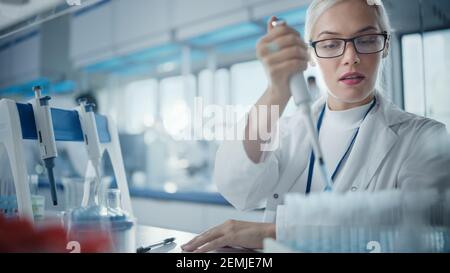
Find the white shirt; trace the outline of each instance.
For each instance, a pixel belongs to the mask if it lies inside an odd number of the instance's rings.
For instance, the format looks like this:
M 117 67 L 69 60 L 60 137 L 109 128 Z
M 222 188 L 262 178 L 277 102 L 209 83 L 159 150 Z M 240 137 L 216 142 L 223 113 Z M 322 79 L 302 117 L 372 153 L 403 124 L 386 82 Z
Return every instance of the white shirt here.
M 370 108 L 373 100 L 367 104 L 354 108 L 342 111 L 331 111 L 328 105 L 325 107 L 325 111 L 319 135 L 319 140 L 323 153 L 324 158 L 330 179 L 339 162 L 344 155 L 351 143 L 352 138 L 363 121 L 364 116 Z M 314 166 L 314 170 L 312 178 L 311 188 L 311 192 L 318 191 L 323 191 L 325 184 L 322 177 L 316 159 Z M 309 161 L 306 167 L 299 179 L 307 182 L 309 166 Z M 297 183 L 292 190 L 294 192 L 305 192 L 305 188 L 299 188 L 301 184 Z M 340 175 L 338 170 L 336 178 Z M 345 164 L 346 156 L 342 164 Z

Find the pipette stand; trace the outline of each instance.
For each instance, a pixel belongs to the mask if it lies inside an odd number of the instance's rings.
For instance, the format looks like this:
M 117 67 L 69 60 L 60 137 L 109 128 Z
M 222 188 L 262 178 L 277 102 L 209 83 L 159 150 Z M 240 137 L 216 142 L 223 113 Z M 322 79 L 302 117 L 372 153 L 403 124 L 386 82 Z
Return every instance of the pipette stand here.
M 19 216 L 27 218 L 33 222 L 33 214 L 30 189 L 25 157 L 25 150 L 23 140 L 38 140 L 32 104 L 26 103 L 17 103 L 16 101 L 8 99 L 0 99 L 0 145 L 3 144 L 7 153 L 13 177 L 17 199 Z M 121 192 L 122 203 L 125 210 L 133 217 L 131 202 L 119 140 L 117 128 L 112 119 L 106 116 L 96 114 L 95 116 L 102 154 L 108 153 L 110 157 L 118 188 Z M 79 142 L 81 146 L 84 140 L 78 113 L 76 110 L 68 110 L 56 108 L 51 108 L 51 113 L 56 141 L 68 141 Z

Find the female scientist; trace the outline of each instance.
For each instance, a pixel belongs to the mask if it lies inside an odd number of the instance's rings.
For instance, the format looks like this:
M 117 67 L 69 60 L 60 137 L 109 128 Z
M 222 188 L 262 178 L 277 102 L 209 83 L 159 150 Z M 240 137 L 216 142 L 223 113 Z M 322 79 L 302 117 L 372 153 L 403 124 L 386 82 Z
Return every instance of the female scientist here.
M 269 86 L 255 106 L 269 106 L 278 105 L 281 114 L 290 98 L 289 78 L 295 73 L 306 70 L 308 62 L 319 67 L 328 89 L 326 97 L 318 100 L 312 107 L 313 118 L 319 129 L 319 139 L 335 191 L 374 191 L 398 188 L 404 190 L 428 187 L 445 187 L 450 181 L 450 166 L 448 136 L 445 126 L 439 122 L 405 112 L 386 99 L 377 84 L 382 68 L 383 59 L 388 55 L 391 28 L 387 14 L 382 3 L 375 5 L 365 0 L 314 0 L 308 9 L 305 30 L 306 41 L 310 41 L 311 52 L 295 30 L 286 25 L 273 28 L 270 20 L 267 34 L 257 43 L 257 54 L 269 77 Z M 276 120 L 279 130 L 279 146 L 272 151 L 261 151 L 263 139 L 249 140 L 248 136 L 257 132 L 261 122 L 272 123 L 271 115 L 258 116 L 257 112 L 250 112 L 244 126 L 245 140 L 224 141 L 217 153 L 214 179 L 221 194 L 238 209 L 247 210 L 265 207 L 265 223 L 242 222 L 232 220 L 206 231 L 181 247 L 187 251 L 207 252 L 224 246 L 239 246 L 247 248 L 261 248 L 264 237 L 275 238 L 283 233 L 287 226 L 295 224 L 295 219 L 287 219 L 283 212 L 282 198 L 288 192 L 310 193 L 324 190 L 325 184 L 311 155 L 311 149 L 305 126 L 300 115 L 296 114 Z

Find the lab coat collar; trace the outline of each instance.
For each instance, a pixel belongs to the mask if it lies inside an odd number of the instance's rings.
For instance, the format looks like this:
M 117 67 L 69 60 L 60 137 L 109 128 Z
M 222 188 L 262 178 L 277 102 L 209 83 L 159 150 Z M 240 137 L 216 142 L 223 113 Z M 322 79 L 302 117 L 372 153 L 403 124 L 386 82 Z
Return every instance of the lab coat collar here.
M 398 136 L 391 126 L 407 121 L 414 116 L 403 111 L 387 99 L 381 94 L 378 91 L 375 95 L 377 99 L 376 105 L 373 111 L 367 116 L 360 129 L 359 135 L 356 140 L 348 158 L 336 180 L 335 187 L 335 191 L 344 191 L 352 187 L 356 187 L 361 190 L 367 189 L 378 168 L 391 149 L 398 140 Z M 314 117 L 318 116 L 326 101 L 326 97 L 321 97 L 312 107 L 312 112 Z M 370 164 L 368 159 L 370 155 Z
M 376 114 L 378 117 L 378 121 L 382 123 L 388 127 L 404 122 L 412 118 L 414 116 L 408 113 L 407 113 L 402 110 L 397 106 L 390 101 L 383 95 L 380 92 L 376 91 L 375 95 L 377 102 L 375 109 Z M 312 106 L 312 112 L 314 117 L 318 117 L 323 107 L 326 102 L 327 97 L 322 95 Z

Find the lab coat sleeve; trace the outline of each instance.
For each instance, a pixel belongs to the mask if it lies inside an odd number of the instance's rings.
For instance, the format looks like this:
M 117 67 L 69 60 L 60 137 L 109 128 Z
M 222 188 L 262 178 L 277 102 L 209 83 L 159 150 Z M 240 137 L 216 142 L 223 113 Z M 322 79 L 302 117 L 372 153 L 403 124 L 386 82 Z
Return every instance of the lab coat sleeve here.
M 398 181 L 401 189 L 408 190 L 414 190 L 433 187 L 439 189 L 447 189 L 450 185 L 450 142 L 448 133 L 444 125 L 440 123 L 431 120 L 427 120 L 421 127 L 416 136 L 415 141 L 413 141 L 409 152 L 399 171 Z
M 276 227 L 276 240 L 281 242 L 285 242 L 289 238 L 293 238 L 289 236 L 289 231 L 293 229 L 292 228 L 288 228 L 290 225 L 286 216 L 286 211 L 287 207 L 284 205 L 279 205 L 277 206 Z
M 281 147 L 264 153 L 259 163 L 254 163 L 248 156 L 244 148 L 243 140 L 228 140 L 221 143 L 216 155 L 214 174 L 213 178 L 219 191 L 224 197 L 229 202 L 236 208 L 240 210 L 249 210 L 259 208 L 263 206 L 266 199 L 278 183 L 280 172 L 280 159 Z M 238 132 L 244 135 L 246 123 L 246 118 L 239 123 Z M 278 123 L 280 135 L 282 134 L 285 121 L 281 118 Z M 281 141 L 282 136 L 276 136 Z

